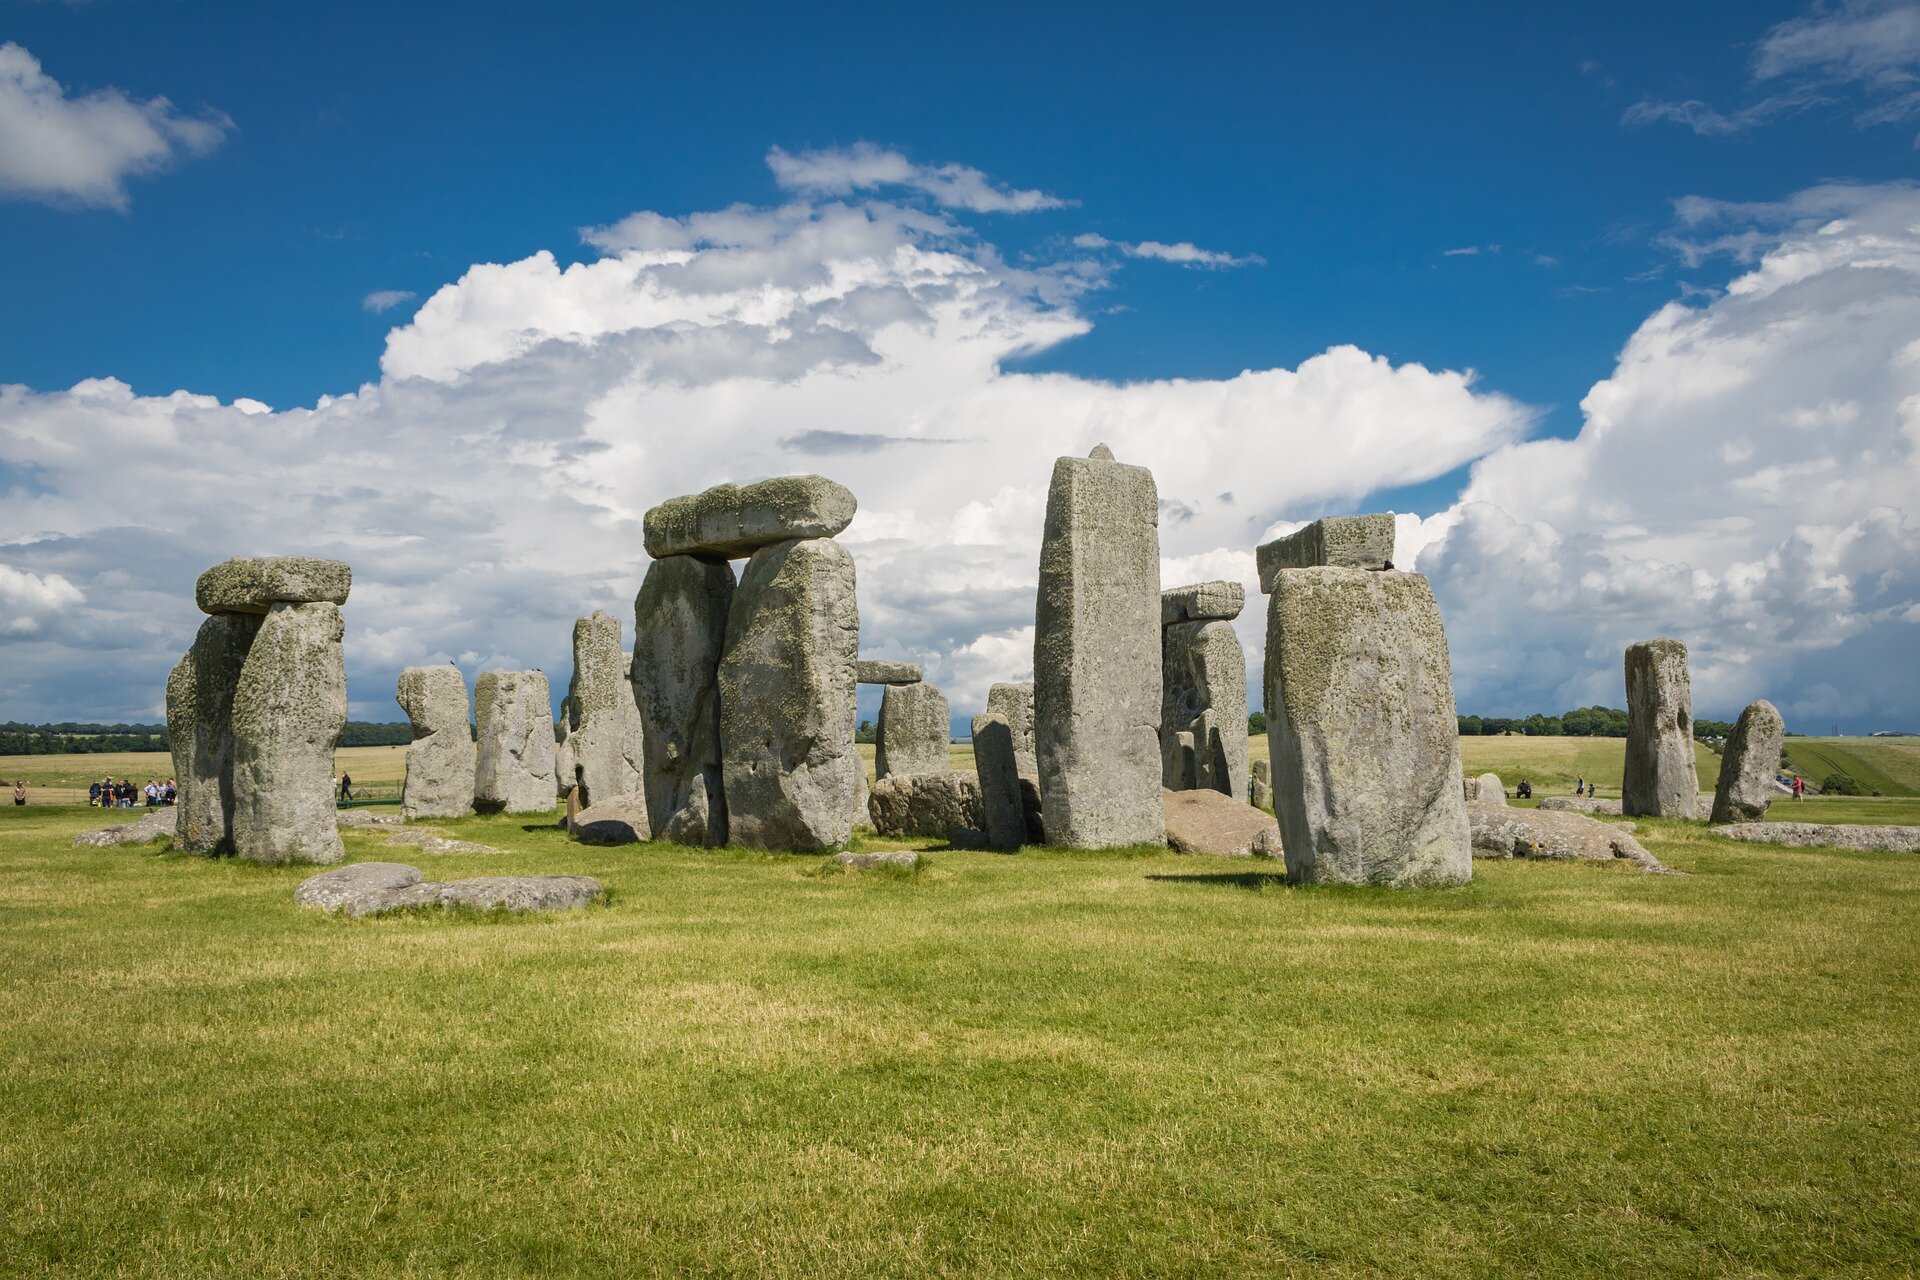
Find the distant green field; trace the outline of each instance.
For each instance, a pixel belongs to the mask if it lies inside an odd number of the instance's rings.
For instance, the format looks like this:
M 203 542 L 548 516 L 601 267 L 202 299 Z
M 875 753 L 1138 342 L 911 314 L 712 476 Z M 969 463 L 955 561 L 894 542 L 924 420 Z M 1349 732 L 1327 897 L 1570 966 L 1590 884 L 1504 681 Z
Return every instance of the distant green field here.
M 1814 784 L 1834 773 L 1849 774 L 1869 790 L 1885 796 L 1920 796 L 1920 737 L 1886 738 L 1845 737 L 1841 738 L 1792 738 L 1787 741 L 1787 754 L 1795 769 Z

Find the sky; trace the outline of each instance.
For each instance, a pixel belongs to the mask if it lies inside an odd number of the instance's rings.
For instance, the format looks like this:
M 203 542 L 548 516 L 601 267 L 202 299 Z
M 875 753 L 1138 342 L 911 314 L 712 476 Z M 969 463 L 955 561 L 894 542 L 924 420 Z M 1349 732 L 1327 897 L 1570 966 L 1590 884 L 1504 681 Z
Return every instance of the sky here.
M 994 681 L 1027 678 L 1041 517 L 1052 459 L 1104 443 L 1157 476 L 1164 585 L 1225 576 L 1250 587 L 1239 629 L 1257 680 L 1265 636 L 1252 547 L 1317 515 L 1389 509 L 1400 515 L 1399 563 L 1431 576 L 1447 622 L 1460 710 L 1496 716 L 1623 702 L 1621 648 L 1663 633 L 1691 646 L 1697 713 L 1722 718 L 1765 696 L 1808 733 L 1920 726 L 1920 2 L 1881 0 L 1727 4 L 1214 6 L 277 6 L 145 0 L 0 0 L 0 719 L 158 719 L 166 674 L 198 626 L 192 579 L 228 555 L 308 552 L 354 564 L 346 643 L 353 717 L 395 720 L 394 676 L 417 662 L 568 670 L 572 618 L 600 607 L 631 623 L 646 508 L 719 481 L 818 471 L 854 489 L 863 651 L 922 662 L 965 722 Z

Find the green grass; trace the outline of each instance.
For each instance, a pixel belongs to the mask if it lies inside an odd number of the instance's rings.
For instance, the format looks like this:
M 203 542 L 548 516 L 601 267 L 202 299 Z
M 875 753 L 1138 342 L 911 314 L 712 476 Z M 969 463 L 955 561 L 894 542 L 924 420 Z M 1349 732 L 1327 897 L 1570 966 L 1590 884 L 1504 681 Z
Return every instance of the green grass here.
M 1713 842 L 1694 824 L 1645 822 L 1642 838 L 1685 877 L 1648 877 L 1621 866 L 1479 863 L 1472 887 L 1430 892 L 1287 890 L 1273 864 L 1122 854 L 933 852 L 920 875 L 823 874 L 819 858 L 659 847 L 582 849 L 542 825 L 502 817 L 441 824 L 508 853 L 428 856 L 349 831 L 350 858 L 410 860 L 434 875 L 585 871 L 612 890 L 610 906 L 542 918 L 425 917 L 347 922 L 294 908 L 289 894 L 306 872 L 137 849 L 79 850 L 66 843 L 87 812 L 0 809 L 0 1274 L 41 1276 L 1232 1275 L 1382 1276 L 1908 1275 L 1920 1248 L 1912 1197 L 1920 1171 L 1920 859 Z
M 1848 773 L 1869 790 L 1885 796 L 1920 796 L 1920 738 L 1847 738 L 1788 738 L 1786 751 L 1794 768 L 1815 785 L 1832 773 Z

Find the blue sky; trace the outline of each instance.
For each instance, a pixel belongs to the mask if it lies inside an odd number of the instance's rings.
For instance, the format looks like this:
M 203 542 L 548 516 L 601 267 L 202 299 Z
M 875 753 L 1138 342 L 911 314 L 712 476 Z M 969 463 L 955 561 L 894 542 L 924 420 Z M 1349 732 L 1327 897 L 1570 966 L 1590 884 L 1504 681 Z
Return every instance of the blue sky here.
M 1621 371 L 1622 348 L 1670 302 L 1726 327 L 1717 292 L 1835 213 L 1889 221 L 1916 170 L 1911 3 L 1333 6 L 325 6 L 9 0 L 0 30 L 72 104 L 115 92 L 173 131 L 170 151 L 70 191 L 42 175 L 5 182 L 5 106 L 0 109 L 0 381 L 48 398 L 86 379 L 115 378 L 146 406 L 176 390 L 292 410 L 409 373 L 388 335 L 476 263 L 522 264 L 544 249 L 563 266 L 659 246 L 581 239 L 630 215 L 865 199 L 952 217 L 964 225 L 965 254 L 1024 272 L 1077 262 L 1084 291 L 1045 300 L 1078 324 L 996 358 L 1005 374 L 1065 374 L 1090 387 L 1296 369 L 1345 344 L 1395 367 L 1475 373 L 1470 395 L 1511 408 L 1444 445 L 1446 431 L 1409 415 L 1368 449 L 1420 453 L 1419 463 L 1288 489 L 1286 449 L 1249 461 L 1273 469 L 1271 501 L 1246 529 L 1168 549 L 1184 571 L 1245 552 L 1266 523 L 1361 507 L 1457 516 L 1475 468 L 1519 439 L 1579 436 L 1583 396 Z M 1 481 L 50 501 L 0 531 L 0 568 L 34 578 L 14 599 L 17 669 L 71 662 L 105 617 L 59 641 L 52 613 L 101 601 L 113 524 L 85 515 L 84 473 L 33 455 L 34 414 L 80 409 L 42 398 L 0 409 Z M 1501 637 L 1454 627 L 1463 710 L 1554 710 L 1618 683 L 1584 626 L 1532 641 L 1562 657 L 1539 679 L 1515 680 Z M 1725 592 L 1705 613 L 1649 602 L 1612 614 L 1620 624 L 1725 633 L 1745 613 L 1751 566 L 1778 546 L 1674 549 L 1693 529 L 1607 550 L 1609 573 L 1640 557 L 1710 575 Z M 1045 193 L 1041 208 L 1005 212 L 913 182 L 784 186 L 770 155 L 842 157 L 863 146 L 929 172 L 966 165 L 987 191 Z M 873 639 L 923 659 L 955 688 L 957 713 L 988 677 L 982 643 L 1018 653 L 1017 625 L 927 625 L 932 607 L 880 598 L 868 618 L 919 617 Z M 1850 645 L 1910 642 L 1901 599 L 1875 598 L 1870 622 L 1786 648 L 1763 680 L 1729 653 L 1706 684 L 1725 710 L 1770 681 L 1805 689 Z M 117 687 L 0 687 L 10 713 L 132 714 L 150 704 L 157 660 L 193 623 L 169 617 Z M 266 502 L 252 533 L 130 520 L 196 569 L 280 527 Z M 1873 728 L 1887 710 L 1920 720 L 1920 687 L 1892 701 L 1853 683 L 1805 702 L 1805 713 Z M 421 635 L 418 656 L 565 662 L 552 643 Z M 1465 532 L 1435 526 L 1436 584 L 1465 574 Z M 517 607 L 531 633 L 579 612 L 563 594 Z M 444 554 L 441 576 L 482 554 L 448 529 L 421 530 Z M 1198 246 L 1221 265 L 1164 262 L 1140 244 Z M 612 538 L 634 513 L 609 503 L 588 523 Z M 1274 422 L 1316 440 L 1351 423 L 1334 411 L 1310 427 Z M 662 471 L 702 481 L 723 465 L 707 458 Z M 1552 526 L 1574 546 L 1602 540 L 1562 517 Z M 601 595 L 613 610 L 641 564 L 633 563 Z M 364 668 L 376 684 L 405 656 L 395 651 Z M 1792 201 L 1836 181 L 1854 196 Z M 1547 518 L 1492 499 L 1522 527 Z M 1832 513 L 1808 513 L 1805 529 L 1838 529 Z M 438 448 L 472 448 L 450 424 Z M 875 591 L 891 581 L 876 543 Z M 675 490 L 629 495 L 638 510 Z M 1658 523 L 1611 510 L 1616 526 Z M 1685 198 L 1717 202 L 1690 220 Z

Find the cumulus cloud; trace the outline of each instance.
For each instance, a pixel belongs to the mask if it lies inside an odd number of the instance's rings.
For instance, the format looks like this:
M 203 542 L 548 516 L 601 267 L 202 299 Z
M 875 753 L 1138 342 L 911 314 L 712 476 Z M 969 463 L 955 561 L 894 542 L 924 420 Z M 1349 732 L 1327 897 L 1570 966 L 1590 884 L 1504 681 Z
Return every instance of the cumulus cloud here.
M 376 314 L 385 312 L 417 298 L 417 292 L 405 290 L 379 290 L 367 294 L 362 300 L 362 304 L 365 309 Z
M 216 111 L 196 117 L 182 116 L 164 96 L 140 101 L 113 87 L 76 97 L 44 71 L 35 56 L 16 43 L 0 44 L 0 196 L 86 206 L 127 207 L 126 179 L 164 169 L 181 157 L 202 155 L 220 145 L 232 127 L 231 119 Z
M 927 165 L 914 163 L 902 153 L 863 142 L 850 146 L 789 153 L 778 147 L 770 149 L 766 160 L 781 188 L 803 194 L 837 196 L 895 188 L 919 192 L 942 206 L 977 213 L 1021 213 L 1065 207 L 1069 202 L 1041 191 L 1017 189 L 992 182 L 981 170 L 960 164 Z
M 989 683 L 1028 675 L 1041 517 L 1053 460 L 1107 442 L 1121 458 L 1152 467 L 1171 513 L 1163 533 L 1169 575 L 1254 577 L 1251 549 L 1272 523 L 1340 507 L 1377 488 L 1429 481 L 1524 435 L 1533 420 L 1527 407 L 1478 386 L 1474 377 L 1336 346 L 1291 368 L 1252 369 L 1229 378 L 1125 382 L 1008 370 L 1009 362 L 1088 331 L 1082 303 L 1117 265 L 1079 257 L 1013 264 L 974 229 L 914 205 L 808 196 L 690 215 L 640 214 L 584 234 L 601 256 L 563 267 L 551 252 L 469 268 L 389 334 L 378 380 L 311 406 L 278 411 L 189 393 L 147 397 L 108 377 L 61 390 L 0 387 L 0 455 L 31 477 L 0 501 L 0 560 L 27 574 L 58 575 L 85 595 L 65 608 L 58 643 L 6 645 L 0 664 L 18 675 L 15 714 L 110 716 L 149 708 L 198 621 L 191 600 L 194 574 L 228 555 L 299 551 L 347 559 L 356 569 L 347 641 L 355 716 L 390 718 L 397 668 L 422 661 L 567 669 L 571 618 L 600 606 L 627 618 L 645 564 L 639 520 L 651 504 L 719 482 L 814 470 L 851 486 L 863 505 L 844 539 L 857 557 L 864 643 L 876 652 L 923 661 L 963 711 L 980 705 Z M 102 454 L 161 460 L 166 483 L 141 467 L 100 469 Z M 1258 650 L 1257 608 L 1242 625 Z
M 1190 242 L 1166 243 L 1152 240 L 1136 242 L 1115 241 L 1097 233 L 1083 233 L 1073 238 L 1074 247 L 1092 250 L 1112 249 L 1128 257 L 1169 262 L 1184 266 L 1216 269 L 1265 264 L 1264 258 L 1258 255 L 1236 256 L 1228 253 L 1203 249 Z
M 1516 443 L 1476 463 L 1459 505 L 1428 522 L 1441 532 L 1419 556 L 1446 608 L 1463 706 L 1493 713 L 1619 701 L 1621 648 L 1662 633 L 1686 640 L 1693 652 L 1697 704 L 1722 716 L 1763 695 L 1816 726 L 1871 714 L 1911 720 L 1920 712 L 1920 678 L 1908 656 L 1920 641 L 1920 522 L 1912 511 L 1920 475 L 1920 191 L 1896 185 L 1818 188 L 1772 206 L 1682 202 L 1683 223 L 1720 227 L 1750 266 L 1708 302 L 1663 306 L 1629 340 L 1612 375 L 1588 392 L 1578 438 Z

